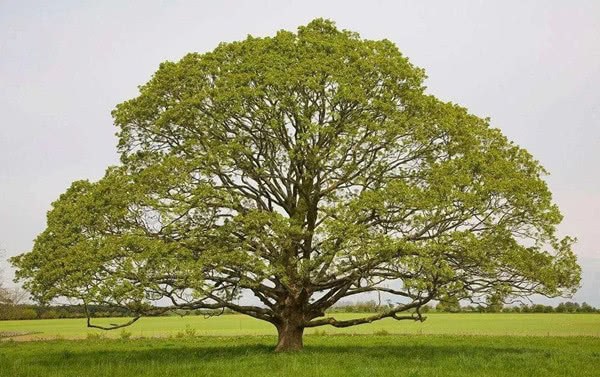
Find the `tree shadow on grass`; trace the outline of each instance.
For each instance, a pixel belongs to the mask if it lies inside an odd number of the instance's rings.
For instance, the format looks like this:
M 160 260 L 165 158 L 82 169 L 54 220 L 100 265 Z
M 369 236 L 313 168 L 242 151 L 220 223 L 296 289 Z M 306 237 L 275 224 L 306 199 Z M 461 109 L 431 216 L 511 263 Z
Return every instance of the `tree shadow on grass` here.
M 459 357 L 485 360 L 494 357 L 513 357 L 524 354 L 533 355 L 544 351 L 529 348 L 484 346 L 459 344 L 453 345 L 425 345 L 421 344 L 379 345 L 370 345 L 366 346 L 353 344 L 343 345 L 306 345 L 303 352 L 288 354 L 275 354 L 273 345 L 247 343 L 239 345 L 225 345 L 184 343 L 179 346 L 176 341 L 166 344 L 156 344 L 156 346 L 141 343 L 137 340 L 125 348 L 126 342 L 110 341 L 99 343 L 107 347 L 87 349 L 78 349 L 72 345 L 66 346 L 48 347 L 43 354 L 27 362 L 43 367 L 50 367 L 60 363 L 62 367 L 90 364 L 119 364 L 123 365 L 140 364 L 151 362 L 165 365 L 180 362 L 184 359 L 186 363 L 205 363 L 227 361 L 241 361 L 247 358 L 256 358 L 276 361 L 280 358 L 322 358 L 326 360 L 340 359 L 347 360 L 372 360 L 393 359 L 396 363 L 418 359 L 436 360 L 440 361 Z M 112 343 L 118 347 L 111 347 Z
M 481 357 L 490 356 L 524 354 L 531 354 L 541 352 L 538 350 L 513 347 L 498 347 L 467 345 L 416 345 L 405 344 L 401 345 L 385 345 L 363 346 L 356 345 L 342 346 L 337 345 L 325 346 L 306 346 L 304 351 L 325 354 L 348 355 L 359 354 L 364 358 L 379 358 L 383 356 L 405 359 L 412 359 L 420 356 L 444 358 L 458 356 L 476 356 Z

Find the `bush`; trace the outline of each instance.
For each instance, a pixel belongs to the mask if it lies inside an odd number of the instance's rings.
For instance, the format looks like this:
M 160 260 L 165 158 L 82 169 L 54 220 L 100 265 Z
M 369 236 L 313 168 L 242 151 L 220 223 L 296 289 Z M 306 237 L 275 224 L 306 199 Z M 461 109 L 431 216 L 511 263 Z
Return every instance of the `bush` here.
M 54 319 L 59 318 L 59 314 L 54 310 L 49 310 L 41 313 L 40 316 L 41 319 Z
M 131 338 L 132 334 L 131 332 L 125 330 L 121 330 L 120 334 L 119 335 L 121 340 L 127 340 Z
M 33 309 L 28 307 L 17 305 L 0 305 L 0 320 L 27 320 L 34 319 L 38 318 L 38 313 Z
M 38 318 L 38 314 L 37 313 L 34 309 L 30 308 L 22 308 L 17 311 L 16 319 L 18 319 L 29 320 Z
M 99 340 L 104 338 L 104 335 L 100 333 L 96 332 L 93 333 L 89 332 L 88 334 L 87 332 L 86 338 L 89 340 Z
M 191 327 L 190 325 L 186 325 L 185 334 L 188 337 L 195 337 L 196 335 L 197 330 L 196 329 Z

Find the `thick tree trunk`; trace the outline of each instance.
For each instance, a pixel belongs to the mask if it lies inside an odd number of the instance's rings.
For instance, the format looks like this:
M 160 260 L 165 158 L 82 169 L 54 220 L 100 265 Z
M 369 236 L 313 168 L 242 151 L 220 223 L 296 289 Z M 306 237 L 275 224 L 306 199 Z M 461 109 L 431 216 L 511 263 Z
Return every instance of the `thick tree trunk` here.
M 304 328 L 300 326 L 288 322 L 277 326 L 278 334 L 278 341 L 277 345 L 275 349 L 276 352 L 281 352 L 300 351 L 303 347 L 303 334 Z

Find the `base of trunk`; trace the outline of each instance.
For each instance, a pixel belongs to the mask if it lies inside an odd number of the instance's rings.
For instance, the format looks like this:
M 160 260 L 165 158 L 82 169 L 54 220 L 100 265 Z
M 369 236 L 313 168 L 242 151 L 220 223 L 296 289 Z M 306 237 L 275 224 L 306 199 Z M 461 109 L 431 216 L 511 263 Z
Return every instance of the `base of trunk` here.
M 302 327 L 292 326 L 278 326 L 278 341 L 277 345 L 275 349 L 276 352 L 289 352 L 298 351 L 302 350 L 303 346 L 303 333 L 304 329 Z

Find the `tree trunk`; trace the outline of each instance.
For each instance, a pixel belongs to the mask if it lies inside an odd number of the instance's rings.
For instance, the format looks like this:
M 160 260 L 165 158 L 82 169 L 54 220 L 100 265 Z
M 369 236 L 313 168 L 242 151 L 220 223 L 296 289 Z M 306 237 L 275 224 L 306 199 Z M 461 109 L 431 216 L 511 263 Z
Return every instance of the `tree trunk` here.
M 277 345 L 275 349 L 276 352 L 281 352 L 300 351 L 303 347 L 303 334 L 304 328 L 300 326 L 288 322 L 277 326 L 278 334 L 278 341 Z

